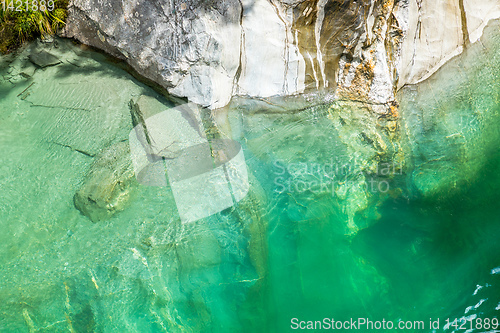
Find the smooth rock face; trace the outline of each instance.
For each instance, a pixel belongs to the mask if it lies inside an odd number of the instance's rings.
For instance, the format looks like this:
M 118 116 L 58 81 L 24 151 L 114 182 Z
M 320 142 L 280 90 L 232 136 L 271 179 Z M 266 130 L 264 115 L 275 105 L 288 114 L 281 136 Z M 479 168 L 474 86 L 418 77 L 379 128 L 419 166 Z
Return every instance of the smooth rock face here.
M 395 90 L 407 83 L 416 83 L 426 78 L 455 55 L 461 53 L 465 44 L 477 41 L 489 19 L 500 17 L 500 4 L 498 0 L 449 0 L 437 2 L 428 0 L 375 1 L 366 0 L 358 2 L 333 0 L 280 1 L 250 0 L 213 1 L 209 3 L 194 1 L 164 3 L 156 0 L 135 0 L 123 5 L 121 1 L 72 0 L 65 34 L 124 59 L 141 74 L 165 87 L 170 93 L 206 107 L 219 108 L 227 105 L 234 94 L 260 98 L 295 94 L 310 90 L 324 89 L 338 92 L 339 96 L 378 103 L 386 103 L 393 100 Z
M 414 84 L 426 79 L 453 57 L 461 53 L 468 44 L 476 42 L 483 33 L 484 28 L 489 21 L 500 17 L 500 2 L 496 0 L 453 0 L 439 1 L 424 0 L 420 1 L 408 1 L 407 5 L 401 6 L 395 15 L 399 21 L 405 26 L 406 35 L 402 47 L 402 58 L 398 70 L 400 77 L 398 88 L 406 84 Z
M 305 91 L 305 81 L 304 83 L 306 64 L 298 48 L 292 26 L 293 22 L 293 8 L 283 6 L 278 2 L 272 2 L 265 0 L 244 0 L 243 5 L 242 28 L 242 44 L 241 75 L 237 83 L 237 94 L 264 97 L 279 95 L 288 95 Z

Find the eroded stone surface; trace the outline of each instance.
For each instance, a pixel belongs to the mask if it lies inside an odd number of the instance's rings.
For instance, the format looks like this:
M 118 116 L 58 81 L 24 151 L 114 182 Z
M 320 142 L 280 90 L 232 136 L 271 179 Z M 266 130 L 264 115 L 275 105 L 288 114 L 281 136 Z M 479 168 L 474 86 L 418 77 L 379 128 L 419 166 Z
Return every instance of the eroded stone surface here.
M 140 73 L 167 88 L 169 93 L 210 108 L 219 108 L 227 105 L 233 95 L 263 97 L 291 95 L 317 89 L 335 91 L 343 98 L 360 99 L 378 103 L 386 103 L 394 100 L 394 92 L 405 84 L 418 82 L 426 78 L 455 55 L 459 54 L 468 43 L 477 41 L 489 19 L 500 17 L 500 4 L 495 0 L 451 0 L 436 2 L 425 0 L 366 0 L 357 2 L 334 0 L 279 1 L 250 0 L 211 1 L 208 5 L 194 1 L 163 3 L 153 0 L 136 0 L 123 5 L 117 1 L 73 0 L 65 35 L 102 49 L 127 61 Z
M 151 1 L 111 2 L 104 2 L 96 0 L 77 0 L 69 7 L 70 17 L 67 27 L 66 34 L 77 38 L 84 43 L 95 46 L 127 61 L 141 74 L 169 89 L 170 93 L 179 96 L 188 97 L 190 101 L 201 105 L 222 106 L 228 103 L 232 92 L 233 82 L 239 65 L 241 37 L 240 25 L 241 7 L 239 1 L 213 1 L 206 3 L 199 1 L 175 2 Z
M 75 207 L 94 222 L 110 218 L 117 212 L 124 209 L 130 197 L 135 178 L 131 162 L 130 153 L 128 142 L 119 142 L 106 149 L 97 156 L 85 178 L 82 185 L 75 195 L 74 200 Z
M 400 76 L 398 88 L 406 84 L 414 84 L 426 79 L 435 72 L 445 63 L 455 56 L 459 54 L 471 43 L 476 42 L 483 33 L 483 29 L 489 21 L 500 17 L 500 2 L 495 0 L 480 1 L 470 0 L 454 0 L 440 1 L 422 0 L 420 1 L 403 1 L 404 6 L 400 6 L 395 16 L 406 28 L 406 35 L 402 47 L 402 57 L 398 71 Z

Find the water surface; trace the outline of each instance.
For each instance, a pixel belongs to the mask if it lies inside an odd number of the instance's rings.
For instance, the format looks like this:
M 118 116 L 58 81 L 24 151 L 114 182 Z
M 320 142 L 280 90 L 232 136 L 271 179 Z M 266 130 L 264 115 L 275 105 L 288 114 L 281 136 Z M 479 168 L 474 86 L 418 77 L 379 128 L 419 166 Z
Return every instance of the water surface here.
M 367 318 L 371 320 L 424 321 L 422 332 L 432 332 L 428 319 L 440 320 L 439 331 L 453 331 L 443 327 L 446 319 L 474 315 L 481 319 L 498 317 L 500 306 L 500 204 L 499 97 L 498 45 L 493 42 L 454 66 L 459 66 L 472 57 L 484 56 L 477 64 L 463 69 L 465 81 L 443 86 L 447 68 L 426 86 L 413 87 L 402 97 L 401 116 L 409 131 L 402 131 L 409 153 L 403 169 L 380 179 L 389 182 L 388 191 L 370 190 L 367 198 L 344 184 L 347 180 L 359 185 L 359 169 L 346 169 L 335 172 L 334 185 L 319 186 L 320 179 L 333 181 L 325 175 L 325 166 L 357 165 L 338 128 L 332 123 L 329 104 L 290 114 L 253 113 L 229 114 L 230 124 L 241 126 L 234 138 L 243 146 L 251 189 L 247 197 L 233 207 L 193 223 L 181 224 L 170 187 L 137 186 L 127 208 L 105 221 L 93 223 L 73 206 L 73 197 L 100 150 L 127 139 L 132 126 L 128 101 L 142 95 L 153 96 L 167 108 L 174 106 L 155 91 L 136 80 L 104 56 L 64 41 L 46 46 L 32 45 L 14 58 L 2 58 L 0 88 L 0 227 L 0 331 L 10 332 L 292 332 L 292 319 L 305 320 Z M 60 65 L 38 69 L 25 58 L 43 47 L 63 60 Z M 206 114 L 207 135 L 223 136 Z M 361 227 L 356 233 L 349 232 L 349 220 Z M 462 132 L 454 134 L 463 119 L 468 121 Z M 429 92 L 439 88 L 438 98 L 430 99 Z

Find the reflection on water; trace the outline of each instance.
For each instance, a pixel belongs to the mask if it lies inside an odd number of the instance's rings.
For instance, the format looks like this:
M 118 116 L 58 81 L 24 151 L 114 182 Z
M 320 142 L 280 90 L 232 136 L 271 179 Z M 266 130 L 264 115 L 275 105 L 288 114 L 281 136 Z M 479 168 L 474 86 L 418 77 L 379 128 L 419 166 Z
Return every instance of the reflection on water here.
M 431 102 L 423 97 L 427 91 L 420 86 L 420 99 L 409 96 L 401 111 L 406 127 L 407 159 L 388 162 L 380 158 L 384 150 L 400 156 L 390 144 L 396 136 L 376 126 L 356 129 L 371 114 L 355 105 L 326 105 L 291 114 L 228 112 L 225 126 L 216 126 L 205 110 L 199 116 L 206 130 L 200 134 L 189 120 L 184 124 L 198 139 L 185 146 L 162 147 L 155 153 L 174 164 L 161 170 L 170 183 L 165 186 L 144 186 L 129 177 L 135 161 L 123 162 L 131 155 L 124 145 L 135 125 L 130 100 L 171 110 L 169 102 L 116 67 L 104 57 L 61 41 L 58 48 L 46 46 L 62 63 L 42 69 L 32 68 L 25 55 L 41 46 L 34 45 L 16 58 L 1 60 L 0 141 L 0 222 L 3 231 L 0 235 L 0 330 L 7 332 L 93 332 L 289 332 L 293 321 L 363 318 L 391 321 L 425 321 L 424 333 L 432 331 L 428 321 L 440 319 L 440 331 L 445 327 L 446 319 L 498 317 L 500 298 L 499 250 L 500 208 L 497 202 L 500 179 L 498 70 L 491 67 L 452 96 L 458 119 L 446 104 L 446 93 Z M 201 215 L 184 224 L 179 207 L 179 192 L 172 183 L 185 181 L 193 170 L 204 171 L 201 164 L 175 164 L 178 151 L 210 141 L 208 156 L 215 169 L 244 154 L 247 184 L 229 208 L 201 217 L 208 194 L 194 191 L 181 201 L 190 204 L 187 211 L 202 210 Z M 473 105 L 478 124 L 457 135 L 453 132 L 467 113 L 465 105 Z M 235 198 L 239 189 L 226 172 L 222 176 Z M 236 140 L 235 150 L 215 149 L 217 142 L 229 142 Z M 107 212 L 93 224 L 85 211 Z M 487 62 L 500 63 L 491 44 Z M 430 119 L 418 118 L 423 105 L 429 108 Z M 75 209 L 74 194 L 79 193 L 84 209 Z M 450 176 L 460 181 L 448 192 Z M 92 185 L 102 179 L 112 179 L 103 186 Z M 447 124 L 434 120 L 446 114 Z M 488 84 L 472 90 L 484 79 Z M 225 158 L 212 152 L 223 151 Z

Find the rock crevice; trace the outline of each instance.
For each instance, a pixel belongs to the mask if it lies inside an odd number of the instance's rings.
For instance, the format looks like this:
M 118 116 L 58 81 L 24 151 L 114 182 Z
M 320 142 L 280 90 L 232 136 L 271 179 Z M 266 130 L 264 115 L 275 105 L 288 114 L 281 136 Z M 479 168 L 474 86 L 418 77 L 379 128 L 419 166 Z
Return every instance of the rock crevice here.
M 294 95 L 306 92 L 325 90 L 338 93 L 339 97 L 354 97 L 377 103 L 387 103 L 394 100 L 396 91 L 406 84 L 414 84 L 426 79 L 446 62 L 463 51 L 465 45 L 477 41 L 488 21 L 500 17 L 500 2 L 496 0 L 449 0 L 438 2 L 427 0 L 365 0 L 358 2 L 335 0 L 270 1 L 262 0 L 216 0 L 208 3 L 192 0 L 161 3 L 156 0 L 135 0 L 123 5 L 121 1 L 72 0 L 65 35 L 101 49 L 125 60 L 139 73 L 163 86 L 170 94 L 212 109 L 225 107 L 235 95 L 259 98 Z

